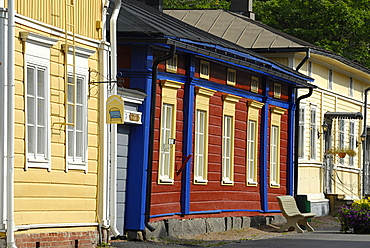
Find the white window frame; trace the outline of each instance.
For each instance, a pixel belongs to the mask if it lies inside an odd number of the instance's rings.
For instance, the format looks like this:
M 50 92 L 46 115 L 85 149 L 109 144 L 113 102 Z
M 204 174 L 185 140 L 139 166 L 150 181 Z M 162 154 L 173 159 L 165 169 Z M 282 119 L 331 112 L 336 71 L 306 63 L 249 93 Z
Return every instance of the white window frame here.
M 66 137 L 67 143 L 67 166 L 68 170 L 83 170 L 87 171 L 87 163 L 88 121 L 87 117 L 88 113 L 87 96 L 87 82 L 86 75 L 78 74 L 76 76 L 75 93 L 74 97 L 76 98 L 80 95 L 80 102 L 74 101 L 76 102 L 71 102 L 67 97 L 68 106 L 73 109 L 72 113 L 68 111 L 67 120 L 68 123 L 74 123 L 74 125 L 67 125 L 67 133 Z M 69 74 L 68 80 L 73 80 L 73 76 Z M 75 121 L 71 120 L 73 113 L 75 113 Z
M 207 165 L 206 167 L 207 159 L 207 149 L 206 149 L 208 145 L 207 140 L 207 134 L 208 136 L 207 129 L 208 129 L 207 122 L 208 114 L 206 111 L 197 109 L 196 111 L 195 124 L 195 139 L 194 150 L 195 148 L 194 155 L 194 181 L 197 183 L 208 183 L 207 176 Z
M 177 73 L 178 63 L 178 55 L 176 54 L 174 55 L 170 58 L 171 59 L 166 60 L 166 71 L 172 73 Z
M 258 184 L 257 174 L 258 164 L 258 131 L 260 114 L 260 110 L 265 104 L 257 101 L 252 100 L 248 102 L 248 107 L 247 130 L 247 138 L 246 161 L 246 186 L 252 186 L 256 187 Z
M 333 72 L 330 68 L 328 71 L 328 89 L 331 90 L 333 89 Z
M 274 93 L 274 98 L 280 99 L 281 97 L 281 92 L 282 88 L 281 84 L 277 83 L 274 83 L 274 88 L 273 95 Z
M 227 73 L 227 85 L 234 86 L 236 85 L 236 70 L 234 69 L 228 68 Z
M 281 134 L 280 136 L 281 128 L 281 117 L 286 111 L 287 110 L 279 107 L 272 107 L 270 108 L 271 114 L 270 137 L 270 187 L 275 188 L 279 188 L 280 186 L 280 142 Z
M 341 148 L 345 148 L 345 131 L 346 121 L 343 119 L 339 119 L 338 122 L 338 147 Z M 341 158 L 337 157 L 339 158 L 339 162 L 340 164 L 344 164 L 344 158 Z
M 349 130 L 349 149 L 353 149 L 354 151 L 356 148 L 356 142 L 355 133 L 356 129 L 355 127 L 355 123 L 354 121 L 350 121 Z M 349 164 L 350 166 L 354 166 L 354 156 L 349 156 Z
M 259 87 L 259 78 L 255 76 L 251 76 L 251 92 L 258 93 Z
M 280 158 L 279 159 L 280 153 L 280 126 L 274 125 L 271 126 L 270 137 L 270 185 L 273 187 L 278 187 L 280 186 L 279 177 L 280 170 L 279 166 Z
M 205 79 L 207 79 L 208 80 L 210 76 L 210 63 L 207 61 L 201 60 L 200 63 L 200 78 Z
M 298 119 L 299 117 L 298 136 L 298 157 L 299 159 L 303 159 L 305 155 L 305 106 L 302 102 L 301 105 L 299 107 L 299 114 Z
M 207 184 L 208 172 L 208 131 L 209 127 L 208 123 L 209 117 L 209 103 L 210 99 L 216 91 L 207 88 L 199 87 L 195 88 L 196 93 L 195 110 L 196 108 L 195 121 L 195 133 L 194 156 L 194 184 Z M 199 132 L 199 128 L 201 125 L 204 129 L 204 134 L 202 138 Z M 204 118 L 200 118 L 199 114 L 204 112 Z M 201 150 L 203 152 L 201 155 Z
M 173 184 L 174 182 L 175 159 L 176 141 L 175 143 L 176 133 L 176 126 L 177 100 L 177 92 L 182 86 L 184 84 L 176 81 L 166 80 L 161 80 L 162 91 L 161 108 L 159 151 L 158 178 L 158 184 Z M 171 113 L 171 117 L 172 118 L 168 119 L 169 115 L 167 111 L 170 107 L 172 109 Z
M 241 97 L 229 94 L 223 96 L 223 106 L 222 129 L 222 178 L 221 185 L 234 185 L 234 143 L 235 121 L 235 112 L 236 104 L 241 98 Z
M 172 104 L 164 103 L 162 104 L 161 125 L 161 134 L 160 151 L 159 176 L 162 183 L 174 183 L 173 172 L 173 155 L 174 143 L 171 141 L 174 140 L 174 128 L 173 130 L 174 122 L 174 116 L 175 106 Z
M 65 89 L 67 95 L 65 104 L 67 105 L 66 112 L 66 145 L 65 149 L 66 159 L 66 171 L 73 170 L 81 170 L 87 173 L 88 171 L 88 97 L 88 88 L 87 90 L 88 82 L 88 58 L 97 51 L 76 46 L 74 50 L 72 46 L 69 46 L 67 58 L 68 66 L 68 78 L 75 78 L 76 80 L 74 88 L 74 93 L 69 91 L 69 89 Z M 78 131 L 82 134 L 81 140 L 80 140 L 82 155 L 78 156 L 76 155 L 75 142 L 77 131 Z M 77 130 L 76 129 L 76 123 L 70 123 L 71 119 L 71 114 L 75 116 L 72 121 L 77 120 L 78 116 L 76 111 L 78 106 L 82 108 L 81 112 L 83 116 L 79 119 L 82 126 Z M 81 97 L 81 103 L 76 105 L 76 99 L 80 91 Z M 74 102 L 69 102 L 68 98 L 68 94 L 73 94 Z M 77 89 L 77 80 L 82 80 L 81 88 Z M 73 133 L 73 139 L 67 134 L 71 132 Z M 75 61 L 75 67 L 73 70 L 73 61 Z M 72 148 L 73 154 L 69 155 Z M 75 53 L 75 59 L 73 59 L 73 53 Z M 73 109 L 72 113 L 68 112 Z
M 256 120 L 248 120 L 247 139 L 247 184 L 250 185 L 257 185 L 257 162 L 256 164 L 257 156 L 257 148 L 258 140 L 257 142 L 258 132 L 258 125 Z
M 25 92 L 26 96 L 25 103 L 25 122 L 26 128 L 25 135 L 26 143 L 25 141 L 26 157 L 25 170 L 32 168 L 44 168 L 50 171 L 51 169 L 51 140 L 50 107 L 50 48 L 59 40 L 30 32 L 20 32 L 20 37 L 24 43 L 24 70 Z M 29 152 L 30 136 L 29 130 L 33 127 L 36 135 L 37 133 L 37 123 L 33 124 L 29 123 L 30 117 L 28 112 L 30 108 L 28 98 L 37 98 L 44 101 L 44 107 L 42 111 L 42 115 L 44 121 L 43 125 L 39 125 L 39 128 L 44 128 L 42 141 L 44 145 L 42 153 L 37 154 L 37 142 L 41 142 L 34 137 L 36 153 L 32 152 Z M 28 76 L 28 69 L 34 68 L 36 74 L 34 75 L 33 79 L 36 80 L 32 88 L 34 92 L 37 92 L 38 85 L 36 83 L 38 79 L 37 73 L 38 69 L 44 72 L 43 79 L 44 81 L 43 86 L 44 96 L 43 96 L 37 94 L 31 95 L 27 87 L 29 87 Z M 34 121 L 37 122 L 37 117 L 36 110 L 40 115 L 40 110 L 36 101 L 33 102 L 34 107 L 33 109 Z
M 234 139 L 233 135 L 234 129 L 233 125 L 234 119 L 233 121 L 233 116 L 225 115 L 223 117 L 223 126 L 222 147 L 222 180 L 223 184 L 233 184 L 233 148 L 233 139 Z
M 317 156 L 317 111 L 316 107 L 312 106 L 310 112 L 310 159 L 312 160 L 316 160 Z

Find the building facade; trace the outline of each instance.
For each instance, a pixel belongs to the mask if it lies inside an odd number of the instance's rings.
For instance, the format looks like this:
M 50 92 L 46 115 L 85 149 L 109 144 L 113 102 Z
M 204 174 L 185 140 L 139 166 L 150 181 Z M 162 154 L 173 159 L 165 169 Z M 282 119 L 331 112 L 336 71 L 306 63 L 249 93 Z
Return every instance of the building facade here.
M 127 185 L 124 228 L 128 233 L 142 232 L 147 228 L 151 231 L 155 225 L 158 236 L 170 232 L 164 223 L 179 223 L 186 219 L 194 219 L 206 228 L 206 219 L 218 219 L 220 229 L 225 223 L 222 218 L 236 218 L 277 215 L 279 211 L 276 195 L 292 194 L 293 188 L 294 115 L 296 100 L 296 89 L 302 87 L 315 87 L 310 84 L 311 78 L 269 60 L 229 42 L 187 25 L 137 1 L 123 1 L 118 21 L 118 70 L 124 79 L 124 87 L 143 91 L 147 96 L 138 109 L 143 113 L 143 125 L 131 128 L 128 153 Z
M 0 55 L 1 113 L 0 133 L 1 138 L 0 181 L 0 231 L 2 235 L 2 247 L 41 247 L 46 245 L 52 247 L 94 247 L 99 241 L 99 225 L 107 225 L 107 218 L 103 207 L 97 199 L 103 195 L 99 192 L 101 153 L 100 141 L 102 132 L 99 111 L 104 105 L 99 98 L 104 91 L 103 86 L 89 83 L 104 80 L 107 74 L 103 61 L 107 59 L 108 46 L 104 39 L 104 28 L 105 16 L 103 2 L 99 0 L 85 1 L 41 1 L 0 1 Z
M 298 148 L 296 154 L 297 181 L 296 194 L 306 196 L 311 203 L 311 210 L 320 216 L 336 211 L 329 208 L 329 198 L 351 200 L 361 198 L 368 190 L 368 163 L 364 155 L 364 145 L 362 141 L 367 135 L 363 119 L 365 113 L 364 104 L 366 97 L 366 90 L 369 86 L 370 70 L 329 51 L 318 47 L 276 30 L 239 13 L 243 12 L 249 15 L 251 8 L 243 1 L 233 1 L 239 3 L 239 8 L 232 11 L 214 10 L 165 10 L 164 12 L 185 22 L 244 47 L 252 50 L 283 65 L 287 66 L 315 79 L 316 88 L 310 94 L 308 89 L 301 89 L 297 91 L 298 96 L 310 95 L 310 97 L 300 101 L 299 112 L 300 121 L 296 123 Z M 344 148 L 353 150 L 358 154 L 342 158 L 327 152 L 332 148 Z M 327 132 L 324 128 L 329 128 Z

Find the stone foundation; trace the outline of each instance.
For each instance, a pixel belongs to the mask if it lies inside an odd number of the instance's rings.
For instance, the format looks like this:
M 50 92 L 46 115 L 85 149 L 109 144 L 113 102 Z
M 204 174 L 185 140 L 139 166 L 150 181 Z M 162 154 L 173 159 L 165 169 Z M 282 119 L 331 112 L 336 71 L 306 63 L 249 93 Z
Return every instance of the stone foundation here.
M 171 236 L 176 237 L 184 235 L 192 235 L 215 232 L 219 232 L 250 227 L 254 227 L 263 225 L 285 223 L 286 221 L 284 217 L 280 215 L 276 215 L 274 216 L 264 216 L 242 217 L 233 217 L 211 218 L 187 219 L 182 220 L 176 219 L 168 219 L 152 223 L 149 223 L 156 229 L 152 232 L 146 229 L 145 238 L 149 240 L 153 238 L 158 238 Z

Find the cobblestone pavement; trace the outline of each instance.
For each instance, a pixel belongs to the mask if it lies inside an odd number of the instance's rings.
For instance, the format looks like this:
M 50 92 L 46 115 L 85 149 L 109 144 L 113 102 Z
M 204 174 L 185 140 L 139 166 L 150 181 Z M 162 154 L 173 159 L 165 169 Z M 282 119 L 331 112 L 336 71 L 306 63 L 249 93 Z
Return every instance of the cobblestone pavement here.
M 111 241 L 111 247 L 120 248 L 161 248 L 168 247 L 172 248 L 189 247 L 297 247 L 297 245 L 301 248 L 306 247 L 302 244 L 297 244 L 301 240 L 310 240 L 307 247 L 335 247 L 337 248 L 342 247 L 335 243 L 340 242 L 343 246 L 348 238 L 354 239 L 359 236 L 352 237 L 351 234 L 340 234 L 340 223 L 335 217 L 329 216 L 314 217 L 310 223 L 316 231 L 313 233 L 309 233 L 299 234 L 294 231 L 279 233 L 278 230 L 280 226 L 272 225 L 263 226 L 256 228 L 247 228 L 222 232 L 210 233 L 202 234 L 193 236 L 169 237 L 160 240 L 146 241 Z M 331 238 L 334 234 L 336 242 L 328 240 L 329 236 L 329 233 Z M 312 246 L 314 242 L 321 242 L 322 246 Z M 368 237 L 368 244 L 370 244 L 370 234 Z M 346 246 L 354 247 L 353 244 Z M 282 242 L 282 246 L 277 245 Z M 284 242 L 288 242 L 288 244 L 283 244 Z M 324 245 L 323 241 L 328 243 Z M 336 246 L 330 246 L 332 244 Z

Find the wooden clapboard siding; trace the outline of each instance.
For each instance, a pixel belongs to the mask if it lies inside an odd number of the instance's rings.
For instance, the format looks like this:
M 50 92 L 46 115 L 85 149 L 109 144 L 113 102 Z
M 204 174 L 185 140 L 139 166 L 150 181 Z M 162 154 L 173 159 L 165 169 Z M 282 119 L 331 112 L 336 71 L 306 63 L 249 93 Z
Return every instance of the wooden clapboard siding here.
M 65 5 L 66 1 L 72 1 L 70 0 L 15 0 L 15 6 L 17 13 L 36 20 L 65 30 L 65 18 L 70 18 L 65 11 Z M 76 24 L 76 33 L 88 37 L 99 39 L 101 36 L 101 30 L 97 28 L 97 21 L 102 21 L 102 13 L 101 15 L 102 4 L 101 0 L 89 0 L 77 1 L 75 0 L 76 8 L 75 6 L 76 16 L 75 22 Z M 8 7 L 6 3 L 4 7 Z
M 65 125 L 59 124 L 65 121 L 64 53 L 61 48 L 65 38 L 55 33 L 49 33 L 44 29 L 37 28 L 38 25 L 42 26 L 46 24 L 54 26 L 60 29 L 60 34 L 63 33 L 65 16 L 64 9 L 65 0 L 18 0 L 16 4 L 17 13 L 43 23 L 34 22 L 30 27 L 16 22 L 15 41 L 15 145 L 14 201 L 15 205 L 15 225 L 23 225 L 61 223 L 97 223 L 97 195 L 99 156 L 99 143 L 98 86 L 93 89 L 88 99 L 88 169 L 87 173 L 81 170 L 72 170 L 66 171 Z M 26 145 L 25 134 L 26 125 L 24 75 L 24 57 L 23 53 L 24 45 L 18 34 L 25 31 L 35 33 L 58 40 L 54 46 L 50 48 L 50 60 L 49 75 L 50 89 L 49 93 L 50 105 L 50 136 L 51 170 L 39 168 L 30 168 L 24 170 L 26 161 L 25 150 Z M 75 45 L 96 51 L 88 60 L 88 66 L 92 69 L 99 71 L 99 59 L 97 49 L 101 35 L 96 27 L 96 21 L 101 20 L 102 13 L 100 0 L 75 1 L 77 5 L 76 9 L 79 13 L 76 23 L 76 34 L 90 38 L 89 43 L 79 40 Z M 74 229 L 80 231 L 90 229 L 86 228 Z M 44 228 L 43 232 L 49 230 Z

